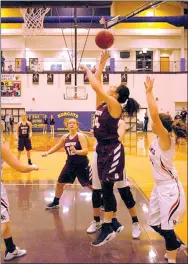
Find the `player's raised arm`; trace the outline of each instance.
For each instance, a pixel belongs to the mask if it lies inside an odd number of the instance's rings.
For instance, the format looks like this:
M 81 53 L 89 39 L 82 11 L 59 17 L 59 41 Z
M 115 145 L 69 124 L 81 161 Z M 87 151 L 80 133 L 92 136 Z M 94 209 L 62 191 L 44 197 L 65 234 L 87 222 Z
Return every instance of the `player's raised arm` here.
M 50 154 L 52 154 L 59 150 L 60 148 L 64 147 L 64 143 L 65 141 L 66 135 L 63 135 L 57 144 L 49 150 L 43 154 L 42 153 L 42 157 L 45 157 L 49 155 Z
M 152 121 L 152 129 L 155 134 L 159 137 L 159 143 L 162 149 L 169 149 L 170 147 L 171 142 L 169 138 L 169 133 L 165 127 L 163 125 L 159 116 L 158 109 L 155 98 L 154 99 L 153 92 L 153 86 L 154 80 L 151 80 L 147 75 L 146 82 L 144 83 L 146 91 L 146 95 L 148 106 Z
M 102 78 L 102 73 L 106 64 L 106 63 L 110 56 L 109 51 L 105 50 L 107 51 L 102 52 L 101 57 L 97 70 L 95 74 L 95 76 L 100 83 L 102 83 L 101 76 Z M 97 107 L 101 104 L 103 100 L 101 99 L 99 95 L 97 95 L 96 100 L 96 107 Z
M 96 93 L 101 99 L 101 100 L 105 101 L 110 109 L 110 114 L 111 112 L 112 117 L 117 118 L 120 116 L 122 111 L 121 106 L 117 100 L 113 97 L 109 95 L 105 92 L 104 91 L 102 85 L 98 79 L 97 79 L 95 75 L 93 75 L 91 71 L 87 68 L 85 66 L 81 66 L 81 69 L 86 72 L 90 83 L 93 89 Z

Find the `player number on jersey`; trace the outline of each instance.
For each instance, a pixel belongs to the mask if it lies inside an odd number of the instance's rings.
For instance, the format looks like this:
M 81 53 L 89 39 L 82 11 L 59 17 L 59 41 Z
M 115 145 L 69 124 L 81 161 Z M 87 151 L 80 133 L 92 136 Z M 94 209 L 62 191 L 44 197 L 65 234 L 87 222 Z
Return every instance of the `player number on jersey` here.
M 98 117 L 95 117 L 94 121 L 94 125 L 97 129 L 98 128 L 100 127 L 100 123 L 99 122 Z
M 22 132 L 23 135 L 27 134 L 27 129 L 23 129 Z
M 67 147 L 68 154 L 71 155 L 75 155 L 75 153 L 71 151 L 70 147 Z

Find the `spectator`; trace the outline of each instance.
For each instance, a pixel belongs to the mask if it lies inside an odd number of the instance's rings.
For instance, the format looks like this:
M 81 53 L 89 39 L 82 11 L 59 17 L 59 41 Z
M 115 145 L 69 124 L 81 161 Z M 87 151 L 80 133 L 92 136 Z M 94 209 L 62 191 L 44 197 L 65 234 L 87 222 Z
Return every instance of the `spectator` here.
M 147 131 L 148 126 L 149 118 L 147 114 L 147 112 L 146 111 L 144 118 L 144 132 L 148 132 Z
M 5 130 L 5 122 L 1 116 L 1 128 L 4 133 Z
M 27 120 L 28 121 L 32 123 L 32 115 L 28 115 Z
M 2 119 L 5 123 L 5 116 L 2 115 L 1 117 L 1 121 Z
M 184 107 L 183 108 L 180 114 L 181 116 L 182 121 L 185 123 L 186 121 L 186 117 L 188 113 L 187 112 Z
M 181 120 L 182 118 L 180 114 L 180 112 L 178 112 L 174 118 L 174 120 Z
M 14 118 L 11 114 L 10 116 L 10 119 L 9 120 L 10 124 L 11 132 L 14 132 Z
M 5 131 L 8 131 L 9 133 L 10 129 L 10 116 L 8 113 L 5 117 Z
M 127 72 L 131 70 L 126 66 L 125 65 L 124 71 Z
M 9 65 L 8 67 L 8 71 L 9 73 L 14 72 L 12 68 L 12 65 Z
M 3 55 L 2 56 L 2 51 L 1 53 L 1 72 L 4 72 L 5 70 L 5 59 Z

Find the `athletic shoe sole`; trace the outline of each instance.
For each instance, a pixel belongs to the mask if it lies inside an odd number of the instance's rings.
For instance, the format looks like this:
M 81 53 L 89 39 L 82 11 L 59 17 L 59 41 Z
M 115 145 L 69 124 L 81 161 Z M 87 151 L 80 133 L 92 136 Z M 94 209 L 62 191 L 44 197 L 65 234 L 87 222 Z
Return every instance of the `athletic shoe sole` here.
M 120 226 L 116 231 L 116 233 L 120 233 L 124 230 L 124 226 Z
M 87 230 L 87 234 L 93 234 L 97 232 L 101 227 L 98 228 L 94 231 L 90 232 L 92 231 L 88 232 Z
M 88 232 L 87 230 L 87 234 L 92 234 L 96 233 L 97 230 L 96 230 L 92 232 Z
M 49 210 L 52 209 L 58 209 L 59 207 L 59 205 L 58 205 L 51 207 L 45 206 L 45 209 Z
M 135 236 L 132 235 L 133 240 L 134 239 L 138 239 L 140 237 L 141 231 L 141 229 L 139 235 Z
M 26 255 L 27 251 L 23 253 L 18 255 L 17 253 L 17 255 L 13 255 L 13 257 L 9 259 L 4 258 L 5 261 L 9 261 L 15 258 L 21 257 L 25 255 Z
M 112 240 L 116 237 L 116 232 L 113 232 L 109 234 L 105 239 L 105 240 L 100 243 L 96 245 L 94 245 L 91 243 L 92 246 L 98 247 L 103 245 Z

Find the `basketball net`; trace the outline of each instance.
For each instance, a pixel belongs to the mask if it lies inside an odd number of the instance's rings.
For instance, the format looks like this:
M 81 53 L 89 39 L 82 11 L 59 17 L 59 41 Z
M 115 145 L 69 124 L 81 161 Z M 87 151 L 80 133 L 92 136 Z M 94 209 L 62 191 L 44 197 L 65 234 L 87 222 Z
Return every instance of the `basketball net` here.
M 43 35 L 44 33 L 44 29 L 43 24 L 45 15 L 49 12 L 50 8 L 46 8 L 42 7 L 43 8 L 21 8 L 20 11 L 24 19 L 23 34 L 25 38 L 30 37 L 36 35 Z

